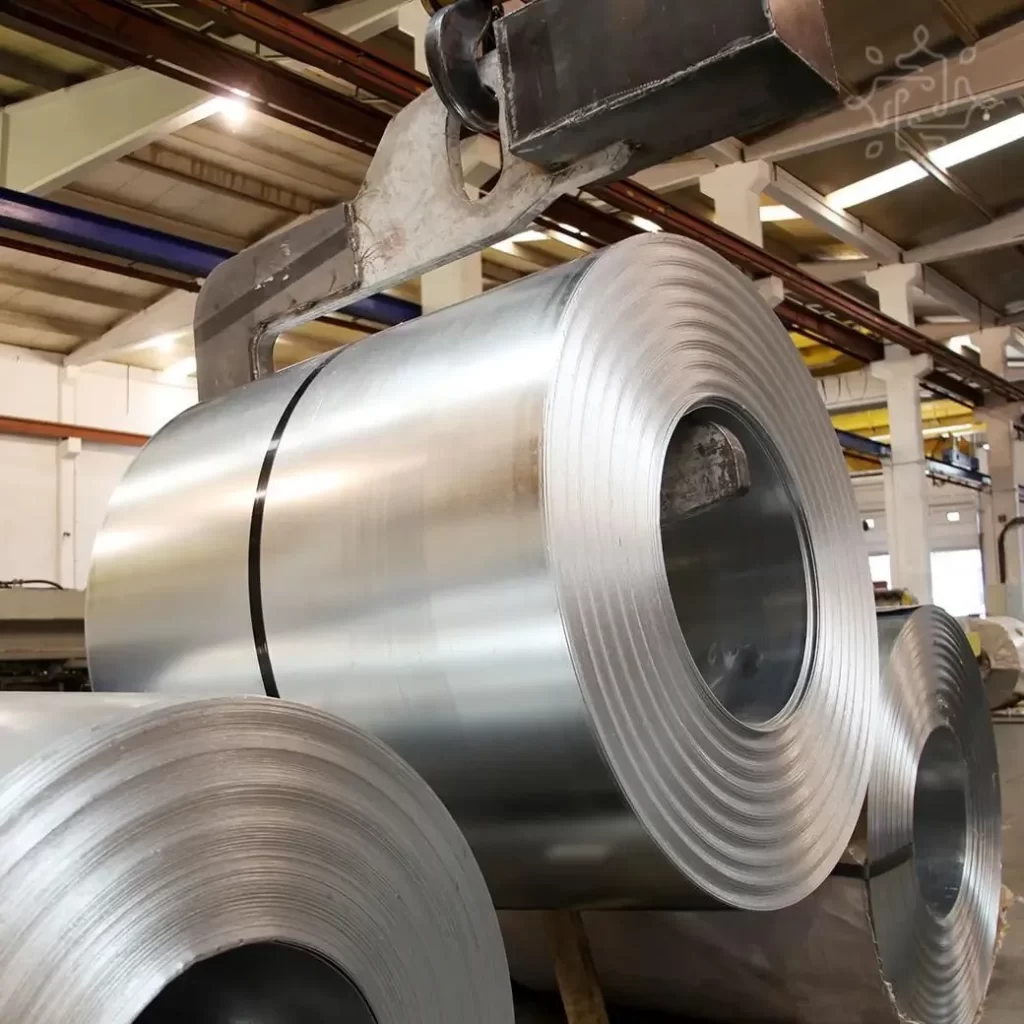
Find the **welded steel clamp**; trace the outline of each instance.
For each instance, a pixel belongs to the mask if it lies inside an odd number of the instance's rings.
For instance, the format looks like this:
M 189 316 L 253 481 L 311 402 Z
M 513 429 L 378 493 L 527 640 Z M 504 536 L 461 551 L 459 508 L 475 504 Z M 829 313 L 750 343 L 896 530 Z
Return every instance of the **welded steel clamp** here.
M 396 115 L 385 133 L 358 196 L 272 235 L 214 269 L 197 302 L 194 327 L 199 395 L 204 401 L 272 372 L 273 343 L 280 332 L 489 246 L 523 229 L 555 199 L 599 180 L 613 179 L 730 135 L 748 132 L 819 106 L 835 94 L 835 75 L 820 0 L 718 0 L 710 20 L 707 5 L 666 0 L 536 0 L 498 18 L 488 0 L 460 0 L 439 7 L 428 27 L 426 46 L 434 86 Z M 459 146 L 466 129 L 498 135 L 501 171 L 481 197 L 466 193 Z

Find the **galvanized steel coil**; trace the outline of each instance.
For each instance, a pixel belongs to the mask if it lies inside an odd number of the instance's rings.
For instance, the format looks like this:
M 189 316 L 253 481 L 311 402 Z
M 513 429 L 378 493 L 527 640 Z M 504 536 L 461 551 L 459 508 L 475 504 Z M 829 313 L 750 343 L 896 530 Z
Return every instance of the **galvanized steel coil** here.
M 845 858 L 821 889 L 799 905 L 769 914 L 586 913 L 585 925 L 606 997 L 633 1006 L 654 1008 L 704 1020 L 850 1024 L 872 1021 L 972 1024 L 982 1004 L 993 964 L 1000 910 L 1001 808 L 993 730 L 977 665 L 960 625 L 942 610 L 926 607 L 880 613 L 879 624 L 883 663 L 883 705 L 875 762 L 863 816 Z M 501 915 L 513 977 L 531 988 L 553 987 L 553 976 L 537 914 L 516 912 Z
M 381 743 L 322 712 L 263 697 L 169 703 L 146 695 L 10 694 L 0 698 L 0 1019 L 6 1024 L 205 1024 L 351 1021 L 355 1024 L 513 1023 L 511 991 L 497 921 L 482 877 L 460 832 L 424 781 Z
M 871 589 L 850 484 L 826 413 L 793 344 L 749 280 L 700 244 L 647 235 L 414 321 L 185 413 L 150 441 L 119 486 L 95 549 L 86 610 L 90 669 L 96 688 L 191 693 L 264 691 L 331 708 L 383 739 L 425 776 L 465 831 L 499 906 L 730 906 L 765 910 L 794 903 L 820 885 L 842 853 L 866 789 L 877 661 Z M 677 523 L 662 515 L 665 494 L 688 473 L 681 437 L 708 423 L 735 438 L 749 462 L 750 491 Z
M 996 617 L 986 618 L 970 617 L 961 621 L 965 629 L 977 636 L 980 647 L 979 662 L 989 699 L 990 708 L 995 710 L 1016 705 L 1024 698 L 1024 622 L 1008 617 Z

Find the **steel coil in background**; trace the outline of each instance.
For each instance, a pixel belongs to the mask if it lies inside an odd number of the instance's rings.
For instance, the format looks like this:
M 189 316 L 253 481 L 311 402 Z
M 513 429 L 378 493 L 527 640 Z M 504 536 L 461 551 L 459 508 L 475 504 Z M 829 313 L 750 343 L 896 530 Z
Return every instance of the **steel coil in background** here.
M 805 897 L 825 878 L 843 851 L 866 788 L 877 657 L 871 590 L 850 483 L 826 413 L 793 344 L 750 282 L 708 249 L 680 239 L 648 235 L 409 323 L 184 414 L 149 442 L 117 491 L 94 554 L 86 614 L 90 669 L 96 688 L 197 694 L 261 690 L 328 707 L 382 738 L 428 780 L 466 833 L 499 906 L 575 905 L 780 907 Z M 748 452 L 752 490 L 680 524 L 661 523 L 662 489 L 682 460 L 678 438 L 699 421 L 729 428 Z
M 1024 622 L 1008 617 L 977 618 L 972 617 L 962 620 L 965 629 L 977 635 L 981 649 L 979 660 L 991 710 L 1014 706 L 1024 697 Z
M 3 694 L 0 705 L 0 1016 L 5 1024 L 203 1024 L 308 1022 L 308 1024 L 513 1023 L 512 999 L 496 917 L 482 877 L 460 832 L 425 782 L 383 745 L 322 712 L 264 698 L 227 698 L 170 704 L 147 696 L 76 694 Z
M 821 888 L 801 904 L 772 914 L 724 914 L 586 913 L 583 918 L 607 999 L 703 1020 L 847 1024 L 911 1020 L 927 1024 L 972 1024 L 981 1005 L 992 967 L 1000 908 L 1001 810 L 993 730 L 978 670 L 965 636 L 956 621 L 935 607 L 879 614 L 884 696 L 876 757 L 864 815 L 843 862 Z M 541 923 L 533 912 L 503 913 L 502 924 L 514 979 L 537 990 L 554 985 Z

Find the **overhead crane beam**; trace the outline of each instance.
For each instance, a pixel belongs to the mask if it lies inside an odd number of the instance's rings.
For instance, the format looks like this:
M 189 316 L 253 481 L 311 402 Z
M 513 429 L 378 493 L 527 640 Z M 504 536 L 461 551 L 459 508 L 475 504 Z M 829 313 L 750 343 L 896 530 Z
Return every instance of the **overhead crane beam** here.
M 100 163 L 112 161 L 165 134 L 172 133 L 209 115 L 216 109 L 216 101 L 206 92 L 161 76 L 141 67 L 132 67 L 5 107 L 0 114 L 0 186 L 18 191 L 45 194 L 61 187 Z
M 937 371 L 928 385 L 977 404 L 986 390 L 1006 401 L 1024 401 L 1024 389 L 980 368 L 949 349 L 712 224 L 662 202 L 657 195 L 629 181 L 592 187 L 593 194 L 619 209 L 650 219 L 664 229 L 699 239 L 756 276 L 778 276 L 793 296 L 858 326 L 849 334 L 864 333 L 866 342 L 879 346 L 890 340 L 914 352 L 926 352 L 934 358 Z M 427 78 L 394 63 L 372 48 L 359 44 L 266 0 L 186 0 L 187 4 L 205 9 L 212 5 L 238 29 L 306 63 L 346 79 L 395 102 L 405 102 L 428 87 Z M 30 21 L 42 10 L 52 28 L 55 21 L 74 35 L 83 25 L 78 10 L 85 6 L 109 27 L 129 9 L 139 15 L 145 13 L 115 0 L 77 0 L 74 12 L 57 0 L 11 0 L 19 15 Z M 185 67 L 190 67 L 189 48 L 181 45 L 180 32 L 198 41 L 207 38 L 146 13 L 146 40 L 159 41 L 163 32 L 175 34 L 176 59 Z M 586 223 L 604 215 L 576 200 L 562 199 L 553 217 L 586 233 Z M 203 51 L 204 66 L 210 80 L 231 89 L 232 63 L 226 54 Z M 367 145 L 380 128 L 380 112 L 349 100 L 349 104 L 379 117 L 371 126 L 363 113 L 343 126 Z M 117 43 L 107 42 L 123 55 L 129 41 L 123 37 Z M 633 226 L 623 224 L 611 234 L 633 234 Z M 93 47 L 101 38 L 94 20 L 91 24 Z M 590 232 L 602 245 L 612 239 Z M 258 70 L 250 64 L 244 69 L 250 78 Z

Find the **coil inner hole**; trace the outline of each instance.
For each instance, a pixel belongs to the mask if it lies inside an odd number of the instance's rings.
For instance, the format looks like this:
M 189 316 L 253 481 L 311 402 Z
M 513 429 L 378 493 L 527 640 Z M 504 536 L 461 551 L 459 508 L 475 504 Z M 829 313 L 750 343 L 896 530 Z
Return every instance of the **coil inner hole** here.
M 679 421 L 669 441 L 662 474 L 661 537 L 666 574 L 679 628 L 707 688 L 724 710 L 744 725 L 762 726 L 781 713 L 803 686 L 809 656 L 809 637 L 813 636 L 813 589 L 805 524 L 780 452 L 764 431 L 740 410 L 718 405 L 700 407 Z M 725 430 L 743 448 L 749 485 L 682 517 L 671 513 L 674 488 L 704 471 L 695 463 L 694 431 L 709 425 Z
M 913 807 L 913 859 L 919 892 L 931 910 L 939 917 L 947 916 L 957 901 L 963 880 L 967 841 L 967 766 L 958 739 L 948 726 L 939 726 L 932 731 L 922 749 L 917 768 Z
M 376 1024 L 376 1019 L 358 988 L 343 971 L 315 953 L 294 946 L 269 942 L 240 946 L 195 963 L 168 984 L 137 1018 L 136 1024 L 261 1024 Z

